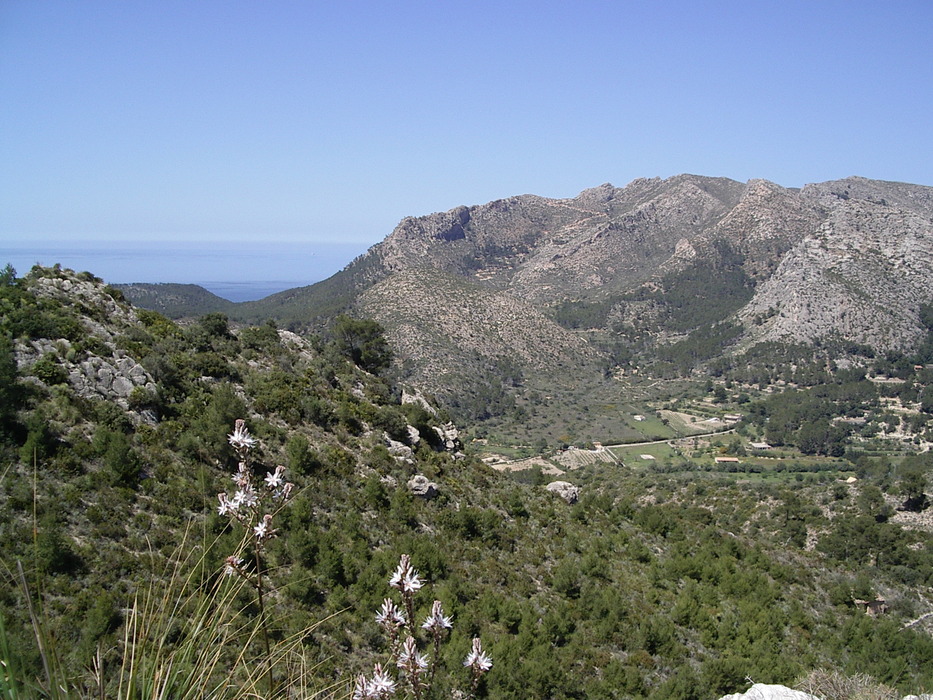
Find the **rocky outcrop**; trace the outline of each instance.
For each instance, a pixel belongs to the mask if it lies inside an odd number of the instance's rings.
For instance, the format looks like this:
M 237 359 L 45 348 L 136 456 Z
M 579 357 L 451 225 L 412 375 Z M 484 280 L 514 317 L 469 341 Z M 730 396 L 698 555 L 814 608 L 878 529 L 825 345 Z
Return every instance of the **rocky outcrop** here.
M 580 488 L 566 481 L 554 481 L 547 484 L 546 489 L 550 492 L 564 499 L 568 504 L 573 505 L 579 500 Z
M 157 387 L 150 373 L 140 364 L 120 350 L 116 350 L 111 357 L 89 354 L 82 358 L 74 352 L 72 343 L 66 339 L 51 341 L 43 339 L 25 343 L 18 343 L 16 347 L 17 363 L 25 371 L 41 358 L 50 356 L 64 371 L 68 382 L 77 394 L 85 398 L 101 398 L 113 401 L 125 408 L 129 405 L 128 399 L 138 387 L 155 395 Z
M 79 395 L 87 397 L 96 395 L 116 401 L 128 399 L 134 390 L 139 387 L 154 393 L 157 389 L 155 382 L 143 366 L 118 351 L 117 356 L 108 359 L 92 356 L 76 365 L 69 371 L 69 382 Z
M 436 497 L 438 493 L 438 485 L 423 475 L 416 475 L 407 482 L 408 489 L 415 496 L 425 499 L 432 499 Z
M 440 440 L 446 451 L 451 452 L 459 452 L 463 447 L 458 429 L 453 423 L 449 422 L 441 426 L 431 426 Z
M 405 463 L 413 463 L 414 457 L 412 448 L 399 441 L 392 439 L 386 433 L 385 439 L 389 454 L 394 457 L 397 461 Z
M 736 693 L 723 696 L 718 700 L 821 700 L 821 698 L 802 691 L 790 689 L 782 685 L 773 685 L 756 683 L 743 693 Z M 924 694 L 922 695 L 907 695 L 901 700 L 933 700 L 933 695 Z M 881 693 L 860 695 L 858 697 L 882 697 Z M 883 697 L 890 697 L 886 693 Z
M 910 209 L 893 207 L 882 195 L 889 190 L 879 185 L 870 197 L 865 181 L 858 180 L 857 195 L 847 193 L 843 184 L 810 187 L 805 194 L 828 210 L 822 221 L 785 255 L 772 276 L 760 285 L 750 303 L 738 315 L 750 329 L 750 335 L 756 340 L 780 340 L 794 342 L 812 342 L 834 334 L 881 350 L 908 349 L 924 332 L 919 321 L 919 306 L 933 300 L 933 207 L 920 214 L 916 205 Z M 916 188 L 924 195 L 927 188 Z M 837 195 L 827 193 L 838 188 Z
M 719 700 L 821 700 L 814 696 L 804 692 L 791 689 L 781 685 L 776 685 L 760 684 L 756 683 L 744 693 L 737 693 L 724 696 Z
M 37 296 L 55 299 L 67 305 L 74 305 L 82 311 L 83 322 L 90 333 L 107 341 L 113 341 L 113 330 L 137 323 L 136 311 L 130 306 L 119 302 L 111 295 L 103 291 L 100 281 L 95 279 L 82 279 L 81 275 L 37 277 L 32 283 L 34 291 Z

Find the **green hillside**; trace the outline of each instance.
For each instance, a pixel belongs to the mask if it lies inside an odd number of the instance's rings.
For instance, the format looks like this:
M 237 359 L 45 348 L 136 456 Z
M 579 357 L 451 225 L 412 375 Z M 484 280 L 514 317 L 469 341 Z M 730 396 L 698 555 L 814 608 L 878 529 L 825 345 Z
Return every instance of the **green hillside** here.
M 896 399 L 909 406 L 924 378 L 911 364 L 899 386 L 861 395 L 864 378 L 836 376 L 793 387 L 799 394 L 748 397 L 737 376 L 749 366 L 729 366 L 733 383 L 683 383 L 663 397 L 673 411 L 630 422 L 640 430 L 690 432 L 667 417 L 676 411 L 719 415 L 747 405 L 748 420 L 713 440 L 631 450 L 572 470 L 495 471 L 459 442 L 444 410 L 416 397 L 393 378 L 378 323 L 342 318 L 328 334 L 301 337 L 266 323 L 238 326 L 217 312 L 182 327 L 157 312 L 137 310 L 91 276 L 40 267 L 20 279 L 9 268 L 0 278 L 0 662 L 2 697 L 154 697 L 153 686 L 169 697 L 351 697 L 355 677 L 392 658 L 392 649 L 375 618 L 387 596 L 404 607 L 404 598 L 388 583 L 405 553 L 425 585 L 412 600 L 416 628 L 439 599 L 453 624 L 438 647 L 439 668 L 420 697 L 452 697 L 455 689 L 489 698 L 716 698 L 759 682 L 791 684 L 817 668 L 865 674 L 902 692 L 933 692 L 933 639 L 930 634 L 933 536 L 925 523 L 930 459 L 909 445 L 884 450 Z M 253 535 L 262 515 L 254 509 L 246 531 L 218 505 L 236 489 L 238 455 L 228 439 L 238 418 L 257 441 L 248 456 L 249 477 L 273 503 L 275 537 Z M 859 451 L 850 443 L 840 456 L 805 430 L 832 403 L 839 415 L 874 405 L 876 431 Z M 751 444 L 780 422 L 785 433 L 778 455 L 747 456 Z M 477 637 L 493 665 L 476 683 L 463 663 Z M 571 504 L 543 487 L 556 478 L 579 487 L 579 499 Z M 283 502 L 271 498 L 277 464 L 295 488 Z M 626 417 L 659 396 L 632 379 L 642 398 L 623 409 Z M 408 484 L 418 475 L 435 485 L 434 497 L 418 496 Z M 417 648 L 433 660 L 432 637 L 417 627 Z M 859 602 L 883 599 L 887 612 L 873 618 Z M 410 672 L 385 667 L 402 688 Z M 739 463 L 714 461 L 745 452 Z
M 129 300 L 138 307 L 157 311 L 171 318 L 179 318 L 189 316 L 198 316 L 213 312 L 229 313 L 235 307 L 235 303 L 214 294 L 200 286 L 192 284 L 162 283 L 152 284 L 138 283 L 114 285 Z

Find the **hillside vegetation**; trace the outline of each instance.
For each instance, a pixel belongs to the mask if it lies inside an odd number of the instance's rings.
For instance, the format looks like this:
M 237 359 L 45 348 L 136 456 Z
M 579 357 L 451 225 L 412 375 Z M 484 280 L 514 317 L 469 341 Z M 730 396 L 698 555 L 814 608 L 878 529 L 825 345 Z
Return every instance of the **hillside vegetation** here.
M 444 411 L 399 383 L 380 324 L 342 316 L 319 334 L 301 336 L 266 323 L 238 326 L 217 312 L 181 325 L 156 312 L 136 309 L 91 274 L 38 267 L 21 279 L 8 267 L 0 280 L 0 424 L 3 462 L 0 471 L 0 658 L 4 663 L 0 686 L 8 697 L 54 697 L 43 663 L 54 649 L 67 697 L 116 696 L 128 658 L 173 659 L 190 672 L 190 660 L 170 656 L 193 638 L 219 655 L 200 680 L 222 677 L 216 697 L 242 697 L 258 668 L 275 667 L 266 697 L 286 697 L 297 674 L 309 695 L 348 697 L 356 676 L 392 654 L 375 618 L 403 553 L 427 584 L 413 611 L 420 622 L 437 598 L 453 621 L 431 698 L 471 686 L 462 662 L 480 637 L 493 667 L 472 690 L 478 698 L 714 698 L 756 682 L 790 683 L 817 669 L 865 673 L 904 692 L 932 691 L 933 538 L 924 520 L 930 464 L 926 453 L 916 452 L 880 411 L 868 439 L 898 438 L 898 451 L 837 449 L 827 405 L 839 416 L 891 400 L 922 403 L 926 379 L 905 356 L 884 358 L 890 375 L 904 374 L 896 391 L 825 366 L 819 381 L 805 382 L 820 366 L 759 363 L 762 372 L 792 372 L 793 393 L 740 398 L 754 380 L 752 363 L 721 368 L 735 379 L 680 386 L 670 409 L 749 406 L 739 432 L 649 461 L 594 462 L 559 476 L 581 489 L 574 504 L 543 488 L 552 477 L 534 469 L 507 473 L 493 470 L 463 448 Z M 246 587 L 231 592 L 236 624 L 217 637 L 201 634 L 192 611 L 226 613 L 211 591 L 241 542 L 241 532 L 218 509 L 218 493 L 231 492 L 238 459 L 227 438 L 240 418 L 258 441 L 252 457 L 257 481 L 280 464 L 295 487 L 254 570 L 267 579 L 264 605 Z M 781 429 L 787 461 L 751 460 L 728 469 L 716 467 L 710 455 L 735 453 Z M 135 632 L 146 596 L 162 613 L 147 642 Z M 270 663 L 258 630 L 289 651 L 281 662 Z M 862 602 L 882 599 L 887 612 L 869 617 Z M 826 418 L 827 435 L 806 432 Z M 649 415 L 654 430 L 672 430 Z M 30 609 L 40 623 L 39 648 Z

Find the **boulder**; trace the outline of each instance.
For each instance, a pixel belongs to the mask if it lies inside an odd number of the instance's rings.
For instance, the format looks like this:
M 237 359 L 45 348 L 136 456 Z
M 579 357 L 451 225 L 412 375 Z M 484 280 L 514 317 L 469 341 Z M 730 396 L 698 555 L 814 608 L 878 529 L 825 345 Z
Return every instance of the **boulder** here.
M 392 439 L 385 433 L 385 440 L 390 454 L 398 461 L 406 463 L 413 463 L 413 450 L 408 446 L 401 442 Z
M 453 452 L 458 451 L 463 447 L 459 437 L 459 431 L 453 423 L 448 422 L 442 426 L 432 426 L 443 444 L 446 451 Z
M 719 700 L 819 700 L 819 698 L 804 692 L 791 689 L 781 685 L 773 685 L 756 683 L 749 688 L 745 693 L 737 693 L 724 696 Z
M 550 483 L 546 486 L 547 490 L 563 498 L 569 504 L 575 504 L 579 498 L 580 488 L 566 481 L 555 481 Z
M 414 495 L 426 499 L 431 499 L 436 497 L 438 493 L 438 485 L 430 481 L 424 475 L 416 475 L 407 482 L 409 490 Z

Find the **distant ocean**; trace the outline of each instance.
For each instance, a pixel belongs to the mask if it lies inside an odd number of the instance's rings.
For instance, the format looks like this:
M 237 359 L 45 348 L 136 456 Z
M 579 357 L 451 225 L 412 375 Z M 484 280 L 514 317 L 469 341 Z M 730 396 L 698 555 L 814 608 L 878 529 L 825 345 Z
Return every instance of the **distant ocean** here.
M 279 291 L 309 285 L 335 274 L 369 247 L 367 243 L 223 242 L 148 242 L 136 243 L 72 242 L 31 244 L 0 242 L 0 268 L 10 262 L 21 277 L 38 263 L 48 267 L 57 263 L 77 271 L 88 271 L 112 284 L 141 282 L 197 284 L 226 299 L 237 302 L 259 299 Z

